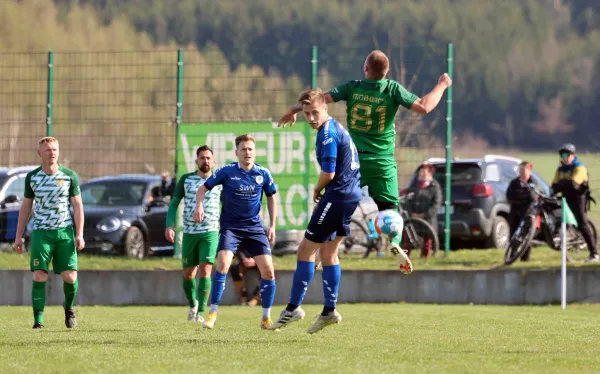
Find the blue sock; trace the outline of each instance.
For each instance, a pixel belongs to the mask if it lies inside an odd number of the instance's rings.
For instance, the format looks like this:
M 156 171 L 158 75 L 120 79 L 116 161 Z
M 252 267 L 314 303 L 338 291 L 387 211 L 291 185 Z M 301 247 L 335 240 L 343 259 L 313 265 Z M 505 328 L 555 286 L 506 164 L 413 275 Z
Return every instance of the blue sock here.
M 261 304 L 263 309 L 270 309 L 274 302 L 276 287 L 275 280 L 267 280 L 260 278 L 260 288 Z
M 339 285 L 341 277 L 341 268 L 339 264 L 335 265 L 323 266 L 322 276 L 323 280 L 324 304 L 325 308 L 331 308 L 335 309 L 338 295 Z
M 307 290 L 307 288 L 311 282 L 314 276 L 315 266 L 314 262 L 301 261 L 297 261 L 297 266 L 294 274 L 290 297 L 289 304 L 295 307 L 301 305 Z
M 210 312 L 216 312 L 219 303 L 223 294 L 225 287 L 226 281 L 226 277 L 227 273 L 222 273 L 215 271 L 212 282 L 211 294 L 210 298 L 211 306 Z

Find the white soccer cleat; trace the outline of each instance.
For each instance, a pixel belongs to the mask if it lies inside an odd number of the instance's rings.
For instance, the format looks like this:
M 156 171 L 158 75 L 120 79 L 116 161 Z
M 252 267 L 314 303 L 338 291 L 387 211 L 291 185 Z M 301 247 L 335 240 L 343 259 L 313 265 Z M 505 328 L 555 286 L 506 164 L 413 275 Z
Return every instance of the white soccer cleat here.
M 335 309 L 334 312 L 326 316 L 320 314 L 317 318 L 315 323 L 307 329 L 307 333 L 312 334 L 316 333 L 328 326 L 335 324 L 339 324 L 342 320 L 342 316 Z
M 403 250 L 397 243 L 391 243 L 391 252 L 397 256 L 399 264 L 400 271 L 404 274 L 411 274 L 413 270 L 413 266 L 408 256 L 407 251 Z
M 202 315 L 198 314 L 197 313 L 195 320 L 195 321 L 203 324 L 205 320 L 204 319 Z
M 305 313 L 301 307 L 297 307 L 292 313 L 284 309 L 281 313 L 279 319 L 271 325 L 268 329 L 273 330 L 285 327 L 286 326 L 295 321 L 301 320 L 305 318 Z
M 196 306 L 192 307 L 189 308 L 187 320 L 190 321 L 196 321 L 197 314 L 198 310 L 198 306 L 196 302 Z

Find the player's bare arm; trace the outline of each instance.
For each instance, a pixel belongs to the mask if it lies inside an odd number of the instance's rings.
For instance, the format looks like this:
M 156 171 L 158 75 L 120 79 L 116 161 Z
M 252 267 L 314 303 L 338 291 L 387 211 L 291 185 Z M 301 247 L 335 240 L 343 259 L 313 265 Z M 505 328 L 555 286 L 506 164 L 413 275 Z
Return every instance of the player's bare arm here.
M 28 221 L 31 214 L 33 203 L 33 199 L 25 197 L 22 203 L 20 208 L 17 227 L 15 240 L 14 247 L 17 253 L 22 253 L 23 249 L 23 235 Z
M 302 103 L 299 102 L 292 106 L 280 119 L 278 123 L 278 127 L 284 127 L 289 124 L 290 128 L 295 124 L 297 117 L 297 113 L 302 111 Z M 323 95 L 325 96 L 326 104 L 333 103 L 334 101 L 332 97 L 328 92 Z
M 335 172 L 331 173 L 321 171 L 319 177 L 317 184 L 314 189 L 313 194 L 313 201 L 316 203 L 321 199 L 322 195 L 321 191 L 333 180 L 335 176 Z
M 439 103 L 442 97 L 444 92 L 447 88 L 451 86 L 452 81 L 447 73 L 445 73 L 439 78 L 438 82 L 431 92 L 421 98 L 417 99 L 413 104 L 411 108 L 412 111 L 422 114 L 426 114 L 432 112 Z
M 196 208 L 194 212 L 194 220 L 199 223 L 203 222 L 204 216 L 204 212 L 203 203 L 205 196 L 208 191 L 208 190 L 203 184 L 198 190 L 196 194 Z
M 80 194 L 75 196 L 71 197 L 71 204 L 73 208 L 75 228 L 76 231 L 75 236 L 75 242 L 77 250 L 81 251 L 85 246 L 85 242 L 83 237 L 84 219 L 84 211 L 81 196 Z
M 276 230 L 276 226 L 277 206 L 276 193 L 274 195 L 267 197 L 267 207 L 269 214 L 270 226 L 268 232 L 268 239 L 271 246 L 275 242 Z

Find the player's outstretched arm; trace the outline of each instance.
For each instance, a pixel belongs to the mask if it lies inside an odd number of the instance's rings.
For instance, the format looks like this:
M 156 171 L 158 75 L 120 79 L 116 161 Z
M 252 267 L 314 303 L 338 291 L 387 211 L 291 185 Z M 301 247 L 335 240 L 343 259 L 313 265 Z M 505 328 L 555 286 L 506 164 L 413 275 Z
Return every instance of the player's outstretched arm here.
M 73 208 L 74 217 L 75 225 L 75 242 L 77 250 L 81 250 L 85 247 L 85 243 L 83 238 L 84 218 L 84 214 L 83 205 L 81 197 L 81 194 L 79 194 L 71 197 L 71 204 Z
M 15 240 L 14 247 L 17 253 L 22 253 L 23 247 L 23 235 L 28 221 L 31 214 L 33 203 L 33 199 L 25 197 L 21 205 L 19 213 Z
M 276 194 L 272 195 L 267 197 L 267 207 L 269 214 L 270 226 L 268 232 L 268 240 L 272 245 L 275 241 L 276 226 L 277 206 Z
M 451 86 L 452 81 L 447 73 L 445 73 L 439 78 L 438 82 L 431 92 L 421 98 L 417 99 L 413 104 L 410 109 L 415 112 L 422 114 L 426 114 L 431 112 L 439 103 L 442 97 L 444 92 L 447 88 Z
M 208 190 L 203 184 L 198 190 L 196 194 L 196 208 L 194 214 L 194 220 L 199 223 L 203 222 L 204 217 L 204 213 L 203 204 L 205 196 L 208 191 Z

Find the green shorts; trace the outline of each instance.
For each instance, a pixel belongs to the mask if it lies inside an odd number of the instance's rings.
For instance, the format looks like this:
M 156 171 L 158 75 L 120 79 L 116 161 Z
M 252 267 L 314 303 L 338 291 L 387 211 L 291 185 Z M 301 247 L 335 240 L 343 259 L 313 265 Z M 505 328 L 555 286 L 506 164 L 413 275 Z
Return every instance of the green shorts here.
M 370 197 L 377 202 L 388 202 L 397 205 L 399 200 L 399 193 L 396 161 L 393 155 L 385 156 L 366 154 L 359 154 L 361 181 L 361 187 L 368 186 L 368 192 Z
M 201 263 L 214 263 L 217 251 L 219 235 L 219 232 L 205 232 L 207 233 L 192 234 L 184 233 L 182 241 L 182 266 L 185 268 L 197 266 Z
M 73 226 L 67 227 L 55 230 L 34 230 L 32 233 L 29 246 L 30 250 L 30 271 L 41 270 L 48 272 L 50 261 L 52 261 L 52 266 L 54 273 L 59 274 L 67 270 L 73 270 L 77 271 L 77 251 L 74 237 Z

